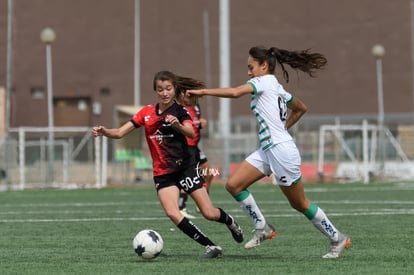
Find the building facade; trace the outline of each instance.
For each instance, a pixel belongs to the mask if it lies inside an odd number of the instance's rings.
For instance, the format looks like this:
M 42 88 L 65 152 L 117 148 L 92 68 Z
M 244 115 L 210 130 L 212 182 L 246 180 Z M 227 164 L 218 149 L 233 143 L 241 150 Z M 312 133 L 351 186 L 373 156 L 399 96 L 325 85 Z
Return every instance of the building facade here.
M 178 74 L 205 80 L 210 88 L 220 86 L 220 0 L 119 0 L 0 0 L 0 92 L 5 90 L 7 72 L 7 59 L 11 58 L 10 128 L 26 126 L 48 127 L 47 77 L 45 44 L 40 41 L 40 32 L 47 27 L 53 28 L 57 38 L 51 45 L 54 126 L 92 126 L 100 123 L 109 127 L 121 122 L 115 114 L 119 106 L 146 105 L 156 101 L 152 83 L 154 74 L 161 70 L 170 70 Z M 288 68 L 291 80 L 285 84 L 277 69 L 277 75 L 288 91 L 303 100 L 308 107 L 308 113 L 298 124 L 303 135 L 296 138 L 305 161 L 315 162 L 317 158 L 317 127 L 322 123 L 334 124 L 339 117 L 342 123 L 360 123 L 367 118 L 371 124 L 377 122 L 378 108 L 376 60 L 371 52 L 374 45 L 382 44 L 386 52 L 381 60 L 385 121 L 387 125 L 393 124 L 393 132 L 401 124 L 414 125 L 414 105 L 413 66 L 414 58 L 413 29 L 414 0 L 355 0 L 343 1 L 321 0 L 255 0 L 229 0 L 230 56 L 230 85 L 235 86 L 247 82 L 247 60 L 249 47 L 258 45 L 293 50 L 309 49 L 325 54 L 329 65 L 314 78 Z M 240 122 L 238 130 L 254 129 L 255 125 L 242 119 L 250 114 L 249 97 L 245 96 L 230 102 L 232 122 Z M 238 162 L 255 147 L 255 135 L 238 135 L 232 141 L 232 161 Z M 202 98 L 201 105 L 204 114 L 211 122 L 219 120 L 219 98 Z M 208 139 L 209 158 L 213 163 L 223 167 L 223 149 L 221 140 Z M 0 130 L 5 128 L 5 93 L 0 93 Z M 11 52 L 7 51 L 8 17 L 12 23 Z M 410 143 L 405 147 L 413 151 L 412 135 L 404 135 Z M 8 14 L 9 2 L 13 3 L 12 14 Z M 0 145 L 3 135 L 0 131 Z
M 219 86 L 220 81 L 219 20 L 219 0 L 178 0 L 174 1 L 160 0 L 145 1 L 125 0 L 121 1 L 103 0 L 13 0 L 12 24 L 11 107 L 10 126 L 47 126 L 47 97 L 45 47 L 39 37 L 43 28 L 50 27 L 56 31 L 56 39 L 52 46 L 53 103 L 54 107 L 55 126 L 91 126 L 99 123 L 111 126 L 114 122 L 114 106 L 119 105 L 132 105 L 137 100 L 133 85 L 138 85 L 140 106 L 156 101 L 152 88 L 152 77 L 159 70 L 170 70 L 178 74 L 208 80 L 210 87 Z M 379 43 L 387 49 L 383 61 L 384 106 L 385 116 L 396 114 L 413 115 L 414 109 L 412 23 L 412 1 L 364 0 L 337 1 L 325 0 L 308 1 L 304 0 L 284 0 L 230 1 L 230 65 L 231 85 L 239 85 L 247 80 L 247 56 L 250 46 L 263 45 L 295 50 L 310 49 L 324 54 L 328 60 L 327 69 L 319 72 L 316 79 L 289 69 L 291 81 L 284 86 L 307 104 L 309 110 L 307 116 L 373 115 L 378 112 L 377 83 L 375 60 L 371 53 L 373 45 Z M 0 86 L 6 87 L 6 73 L 8 0 L 0 0 Z M 231 101 L 231 117 L 250 115 L 249 97 Z M 214 120 L 218 118 L 219 108 L 218 99 L 201 100 L 205 115 Z M 139 79 L 134 68 L 134 60 L 139 60 Z M 138 25 L 140 36 L 135 39 Z

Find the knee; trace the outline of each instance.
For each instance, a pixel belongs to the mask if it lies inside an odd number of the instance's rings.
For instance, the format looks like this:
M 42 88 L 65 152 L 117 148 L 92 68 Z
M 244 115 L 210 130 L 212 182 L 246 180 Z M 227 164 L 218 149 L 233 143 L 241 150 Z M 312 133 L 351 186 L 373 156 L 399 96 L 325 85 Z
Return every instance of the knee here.
M 166 210 L 165 213 L 168 218 L 175 224 L 177 225 L 181 220 L 182 218 L 182 216 L 180 212 L 176 210 Z
M 290 202 L 291 207 L 299 212 L 304 213 L 309 208 L 309 204 L 304 201 L 293 201 L 295 202 Z
M 218 209 L 216 208 L 210 208 L 206 209 L 200 209 L 200 211 L 204 217 L 208 220 L 216 220 L 218 219 L 220 214 Z
M 231 194 L 234 195 L 236 195 L 242 191 L 237 185 L 234 181 L 230 180 L 228 180 L 225 185 L 226 190 Z

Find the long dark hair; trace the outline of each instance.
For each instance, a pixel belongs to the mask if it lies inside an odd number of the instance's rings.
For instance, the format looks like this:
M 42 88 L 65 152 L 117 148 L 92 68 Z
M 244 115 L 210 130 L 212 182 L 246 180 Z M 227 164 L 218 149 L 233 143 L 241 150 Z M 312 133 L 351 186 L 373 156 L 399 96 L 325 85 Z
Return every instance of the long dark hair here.
M 154 92 L 156 89 L 156 82 L 159 80 L 163 81 L 167 81 L 167 80 L 171 81 L 175 89 L 175 98 L 178 99 L 181 93 L 185 93 L 187 90 L 196 89 L 202 89 L 207 87 L 203 81 L 188 77 L 177 75 L 169 71 L 160 71 L 154 75 L 153 86 Z M 190 95 L 190 105 L 195 105 L 198 101 L 198 96 L 194 95 Z
M 299 70 L 306 73 L 311 77 L 315 77 L 315 71 L 319 69 L 324 69 L 327 63 L 327 59 L 323 55 L 319 53 L 311 53 L 309 49 L 298 51 L 291 51 L 275 48 L 277 47 L 266 48 L 262 46 L 252 47 L 249 51 L 250 56 L 258 61 L 260 65 L 267 61 L 269 68 L 269 72 L 273 74 L 275 73 L 276 65 L 279 64 L 283 72 L 283 77 L 287 83 L 289 80 L 289 75 L 284 66 L 284 64 L 288 64 L 292 68 L 295 70 Z

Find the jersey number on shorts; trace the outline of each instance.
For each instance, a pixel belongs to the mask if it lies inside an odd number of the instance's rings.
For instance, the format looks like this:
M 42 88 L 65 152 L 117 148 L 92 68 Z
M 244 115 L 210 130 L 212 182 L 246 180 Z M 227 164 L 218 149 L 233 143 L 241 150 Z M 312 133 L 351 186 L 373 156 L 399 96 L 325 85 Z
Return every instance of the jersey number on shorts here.
M 182 187 L 185 191 L 187 191 L 191 189 L 196 185 L 200 183 L 200 178 L 196 176 L 192 179 L 189 177 L 185 177 L 187 178 L 183 179 L 179 182 Z

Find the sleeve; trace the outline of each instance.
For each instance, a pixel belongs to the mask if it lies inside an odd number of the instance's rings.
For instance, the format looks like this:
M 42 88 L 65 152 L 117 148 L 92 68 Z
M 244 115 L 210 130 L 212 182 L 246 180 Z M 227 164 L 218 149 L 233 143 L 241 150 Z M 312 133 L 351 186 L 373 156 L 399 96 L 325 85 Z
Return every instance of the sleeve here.
M 196 114 L 198 121 L 198 128 L 201 129 L 203 128 L 201 123 L 200 121 L 202 117 L 200 105 L 198 104 L 197 103 L 194 107 L 196 112 Z
M 192 120 L 190 115 L 184 106 L 180 106 L 178 113 L 178 115 L 177 117 L 180 122 L 180 123 L 184 124 L 183 123 L 188 121 L 188 122 L 192 123 Z
M 262 90 L 261 89 L 260 82 L 258 78 L 259 77 L 254 77 L 256 78 L 253 78 L 246 82 L 251 86 L 252 86 L 253 90 L 253 94 L 256 95 L 258 91 Z
M 281 93 L 281 95 L 285 100 L 288 104 L 289 103 L 294 99 L 293 95 L 288 92 L 287 91 L 283 89 Z
M 130 121 L 133 123 L 136 128 L 138 128 L 142 126 L 144 126 L 145 122 L 145 113 L 147 109 L 147 107 L 144 107 L 133 116 Z
M 201 109 L 199 104 L 197 103 L 194 107 L 197 115 L 199 119 L 200 117 L 201 119 Z

